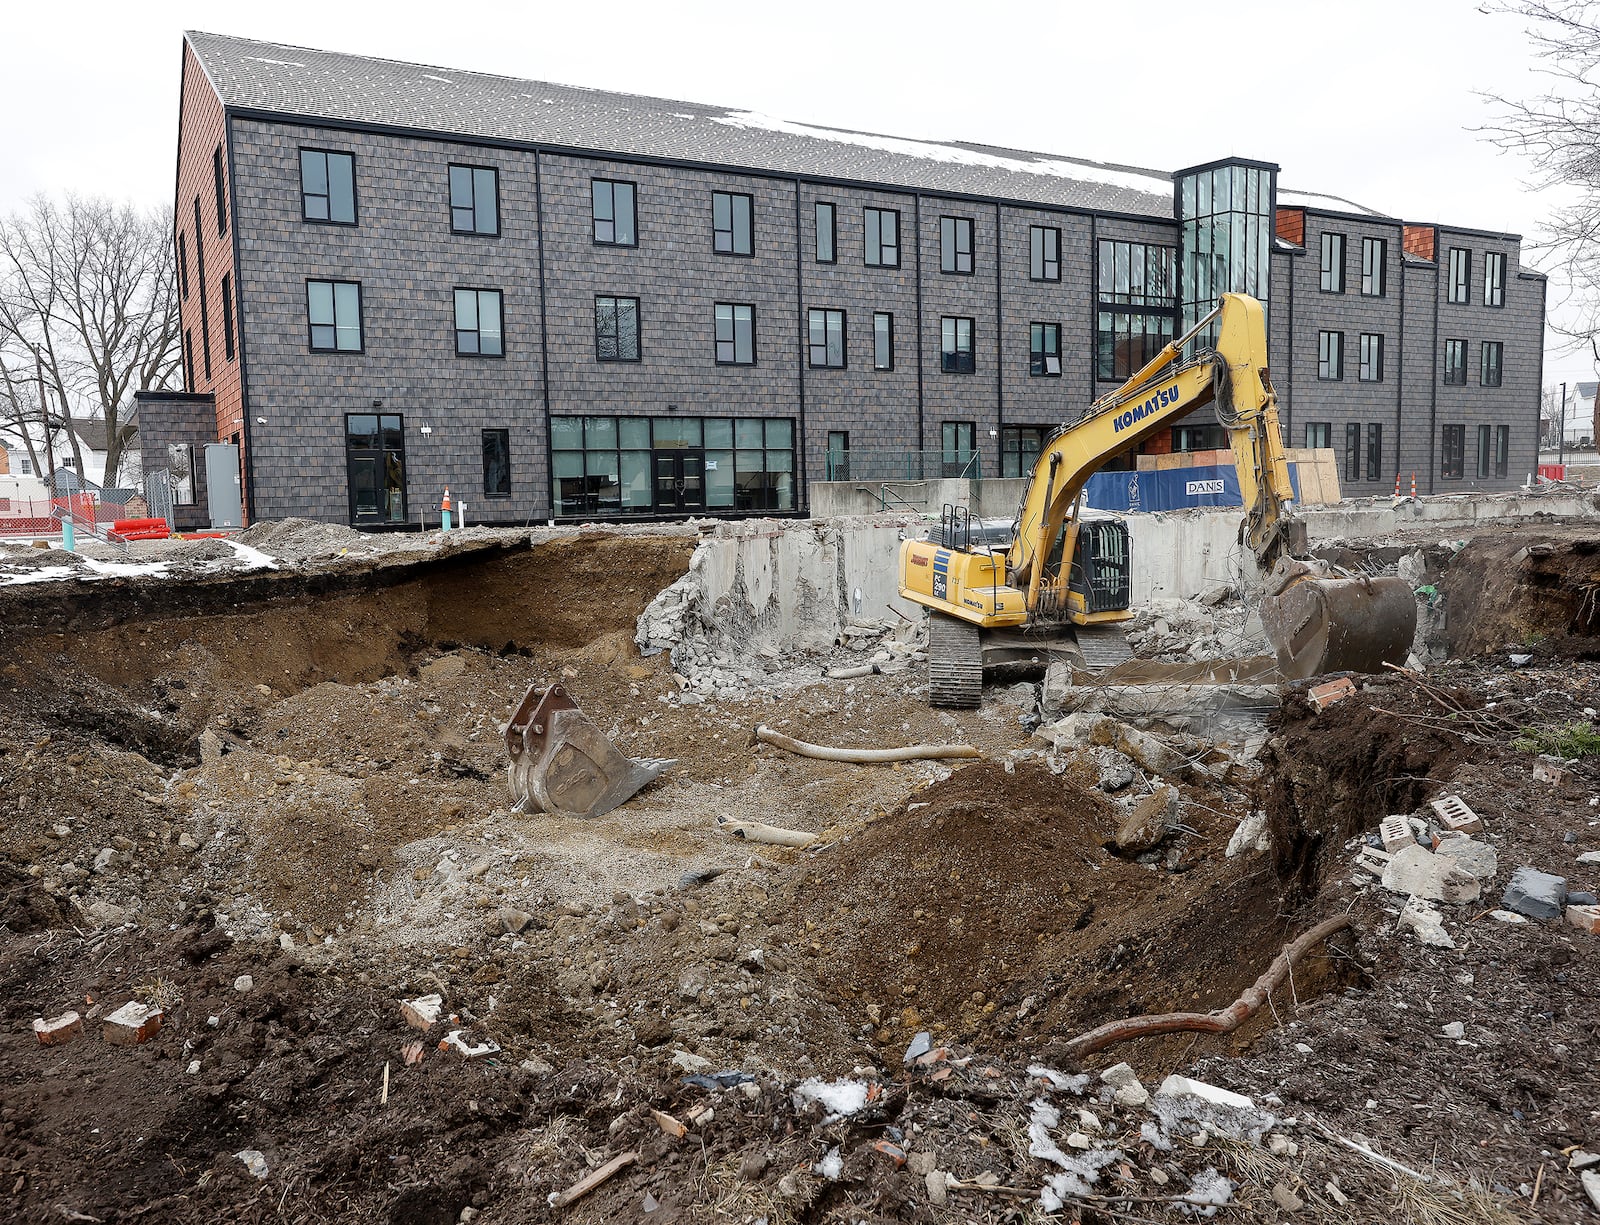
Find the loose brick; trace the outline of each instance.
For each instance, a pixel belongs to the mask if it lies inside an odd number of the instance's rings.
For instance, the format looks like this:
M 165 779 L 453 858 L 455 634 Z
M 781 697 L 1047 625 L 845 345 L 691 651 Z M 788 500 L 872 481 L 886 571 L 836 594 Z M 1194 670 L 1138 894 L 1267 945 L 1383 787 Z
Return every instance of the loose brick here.
M 162 1010 L 157 1007 L 133 1001 L 123 1006 L 106 1017 L 103 1024 L 103 1035 L 106 1041 L 114 1045 L 128 1046 L 141 1044 L 148 1041 L 158 1033 L 162 1024 Z
M 1569 905 L 1565 911 L 1565 916 L 1569 924 L 1591 935 L 1600 935 L 1600 906 L 1590 905 Z
M 1379 831 L 1385 850 L 1391 854 L 1407 846 L 1415 844 L 1415 838 L 1405 815 L 1390 815 L 1380 823 Z
M 40 1043 L 44 1045 L 61 1045 L 71 1041 L 82 1033 L 82 1020 L 80 1014 L 75 1011 L 69 1011 L 51 1019 L 36 1018 L 33 1027 Z
M 1357 691 L 1354 683 L 1348 676 L 1310 688 L 1308 695 L 1308 701 L 1314 711 L 1320 712 L 1335 703 L 1353 695 Z
M 443 1000 L 439 994 L 430 994 L 416 999 L 401 1001 L 401 1013 L 407 1024 L 420 1030 L 426 1031 L 439 1021 L 442 1012 Z
M 1457 795 L 1448 795 L 1429 802 L 1447 832 L 1467 834 L 1482 832 L 1484 828 L 1481 818 Z

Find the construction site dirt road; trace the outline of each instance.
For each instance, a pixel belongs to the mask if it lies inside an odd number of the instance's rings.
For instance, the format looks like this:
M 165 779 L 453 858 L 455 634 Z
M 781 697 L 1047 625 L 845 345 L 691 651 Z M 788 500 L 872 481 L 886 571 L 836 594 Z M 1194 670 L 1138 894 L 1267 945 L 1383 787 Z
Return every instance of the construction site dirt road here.
M 1584 891 L 1600 888 L 1600 535 L 1590 524 L 1502 524 L 1476 538 L 1344 543 L 1340 559 L 1408 574 L 1424 610 L 1421 668 L 1354 680 L 1338 699 L 1287 685 L 1272 707 L 1197 719 L 1042 713 L 1034 681 L 992 686 L 975 712 L 930 709 L 919 627 L 847 581 L 820 583 L 795 650 L 683 585 L 710 570 L 711 526 L 455 533 L 385 540 L 294 521 L 95 566 L 19 549 L 0 557 L 0 1213 L 25 1222 L 662 1222 L 1319 1220 L 1381 1223 L 1600 1219 L 1600 934 L 1582 927 Z M 624 753 L 677 762 L 628 804 L 591 820 L 512 811 L 501 726 L 532 682 L 560 683 Z M 1249 611 L 1234 592 L 1149 612 L 1133 625 L 1134 647 L 1153 661 L 1246 653 Z M 1331 925 L 1237 1029 L 1142 1036 L 1089 1054 L 1075 1038 L 1110 1021 L 1227 1009 L 1300 934 Z M 857 748 L 964 742 L 982 758 L 860 766 L 799 756 L 751 736 L 758 723 L 801 740 Z M 1544 919 L 1511 878 L 1524 866 L 1564 880 L 1566 904 Z M 1457 842 L 1431 802 L 1451 795 L 1482 825 Z M 731 835 L 751 822 L 801 835 L 788 847 Z M 812 553 L 827 554 L 826 526 L 788 524 Z M 769 581 L 741 567 L 732 591 Z

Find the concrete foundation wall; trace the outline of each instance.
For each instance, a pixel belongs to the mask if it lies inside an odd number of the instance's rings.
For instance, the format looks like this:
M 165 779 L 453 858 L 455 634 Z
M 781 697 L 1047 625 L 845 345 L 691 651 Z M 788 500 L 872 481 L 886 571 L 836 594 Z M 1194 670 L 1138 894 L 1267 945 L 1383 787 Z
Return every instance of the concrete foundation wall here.
M 1027 478 L 989 478 L 976 482 L 964 479 L 942 478 L 917 481 L 853 481 L 813 482 L 810 487 L 810 511 L 814 519 L 882 513 L 885 499 L 888 503 L 888 513 L 921 511 L 937 518 L 943 506 L 949 504 L 970 510 L 975 518 L 1010 518 L 1014 515 L 1027 484 Z

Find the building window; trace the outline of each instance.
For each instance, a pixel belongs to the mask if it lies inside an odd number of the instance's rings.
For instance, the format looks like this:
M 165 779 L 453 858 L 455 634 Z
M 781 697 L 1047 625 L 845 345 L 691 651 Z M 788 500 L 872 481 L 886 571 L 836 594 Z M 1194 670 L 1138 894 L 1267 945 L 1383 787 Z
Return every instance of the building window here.
M 307 281 L 310 350 L 314 352 L 361 352 L 363 347 L 359 282 Z
M 973 347 L 973 322 L 972 318 L 943 317 L 941 321 L 941 368 L 944 372 L 970 374 L 975 370 Z
M 864 209 L 864 231 L 865 235 L 864 262 L 866 266 L 891 267 L 900 267 L 899 227 L 900 215 L 897 210 L 870 208 Z
M 1503 342 L 1484 341 L 1480 347 L 1480 385 L 1486 387 L 1500 387 L 1502 383 Z
M 178 248 L 181 294 L 186 301 L 189 296 L 189 272 L 187 246 L 183 233 L 179 231 L 177 240 Z
M 1464 475 L 1465 424 L 1447 424 L 1442 427 L 1441 468 L 1441 476 L 1445 479 L 1461 479 Z
M 1231 442 L 1224 427 L 1215 423 L 1198 425 L 1192 424 L 1173 427 L 1171 437 L 1173 451 L 1184 453 L 1228 449 Z
M 750 195 L 721 192 L 713 192 L 713 207 L 714 252 L 747 257 L 753 255 L 753 199 Z
M 499 290 L 458 288 L 454 291 L 456 346 L 457 355 L 465 356 L 503 357 L 502 294 Z
M 1387 241 L 1379 238 L 1364 237 L 1362 241 L 1362 282 L 1361 291 L 1364 296 L 1386 297 L 1386 275 Z
M 510 498 L 511 492 L 509 429 L 482 429 L 483 495 L 490 498 Z
M 1466 341 L 1461 339 L 1447 339 L 1445 346 L 1443 380 L 1446 385 L 1466 385 Z
M 406 486 L 403 418 L 399 415 L 346 414 L 346 452 L 350 519 L 356 524 L 379 523 L 400 524 L 406 521 Z M 231 439 L 236 445 L 239 437 L 236 433 Z
M 596 296 L 595 301 L 596 356 L 598 361 L 638 362 L 641 356 L 639 314 L 639 299 L 634 297 Z
M 1060 334 L 1059 324 L 1034 322 L 1030 324 L 1030 376 L 1059 377 L 1061 373 Z
M 979 475 L 975 440 L 976 430 L 975 424 L 969 421 L 944 421 L 941 425 L 943 476 L 973 478 Z
M 940 218 L 941 268 L 942 273 L 969 275 L 973 273 L 973 246 L 974 224 L 971 218 L 945 216 Z
M 560 416 L 551 417 L 551 458 L 555 514 L 562 517 L 602 514 L 670 514 L 701 510 L 756 512 L 795 510 L 794 424 L 792 419 L 672 417 Z
M 1506 264 L 1504 252 L 1486 252 L 1484 267 L 1485 273 L 1484 306 L 1498 308 L 1504 306 L 1505 272 Z
M 892 313 L 884 312 L 876 312 L 873 317 L 874 327 L 874 370 L 889 371 L 894 369 L 894 317 Z
M 1367 447 L 1366 476 L 1369 481 L 1382 480 L 1382 445 L 1383 427 L 1381 423 L 1368 423 L 1367 428 Z
M 1466 303 L 1470 301 L 1470 250 L 1462 248 L 1450 248 L 1448 264 L 1448 301 L 1452 303 Z
M 1325 422 L 1307 422 L 1305 428 L 1305 447 L 1311 449 L 1331 449 L 1331 423 Z
M 226 200 L 224 186 L 223 157 L 222 147 L 218 145 L 214 150 L 213 161 L 214 187 L 218 236 L 225 236 L 227 231 L 227 221 Z
M 749 304 L 716 303 L 714 307 L 715 337 L 715 360 L 718 365 L 738 365 L 755 364 L 754 307 Z
M 1360 382 L 1379 382 L 1383 380 L 1383 336 L 1379 334 L 1362 333 L 1360 337 L 1359 364 L 1358 374 Z
M 1001 477 L 1023 477 L 1031 474 L 1050 431 L 1047 427 L 1032 426 L 1026 427 L 1007 426 L 1002 431 Z
M 1505 478 L 1508 474 L 1509 462 L 1509 445 L 1510 427 L 1506 425 L 1497 425 L 1495 429 L 1495 466 L 1494 475 L 1498 478 Z
M 1325 292 L 1341 294 L 1345 292 L 1345 235 L 1325 232 L 1321 237 L 1321 290 Z
M 354 225 L 357 220 L 352 154 L 310 149 L 300 149 L 302 188 L 303 219 L 309 222 Z
M 637 246 L 635 210 L 635 185 L 631 182 L 594 179 L 592 185 L 593 241 L 597 244 L 630 247 Z
M 1030 231 L 1030 279 L 1037 281 L 1059 282 L 1061 278 L 1060 267 L 1060 229 L 1051 227 L 1031 226 Z
M 1361 426 L 1356 423 L 1347 423 L 1345 434 L 1345 453 L 1344 480 L 1355 481 L 1361 479 Z
M 220 293 L 223 312 L 225 358 L 231 362 L 235 356 L 234 315 L 230 274 L 223 274 L 220 284 Z
M 1175 248 L 1102 239 L 1098 245 L 1097 292 L 1096 373 L 1099 379 L 1124 379 L 1146 364 L 1163 346 L 1174 338 L 1177 313 Z
M 184 333 L 183 353 L 185 372 L 185 390 L 192 392 L 196 390 L 196 385 L 193 349 L 192 329 L 186 329 Z
M 1320 331 L 1319 335 L 1318 380 L 1341 380 L 1343 376 L 1343 347 L 1344 333 L 1340 331 Z
M 202 222 L 200 198 L 197 194 L 193 199 L 194 232 L 196 236 L 196 276 L 201 318 L 201 345 L 204 375 L 208 382 L 212 377 L 208 302 L 204 277 L 205 273 L 203 254 Z
M 1476 474 L 1478 478 L 1487 478 L 1490 474 L 1492 462 L 1492 427 L 1486 424 L 1477 426 L 1477 457 Z
M 811 309 L 808 313 L 808 321 L 810 356 L 809 363 L 812 368 L 844 369 L 846 365 L 845 311 L 829 309 Z
M 849 480 L 849 431 L 828 431 L 825 458 L 825 480 Z
M 827 202 L 817 202 L 814 209 L 815 221 L 815 258 L 818 263 L 835 263 L 837 229 L 835 204 Z
M 452 233 L 497 236 L 499 232 L 498 173 L 495 168 L 450 164 L 448 170 Z

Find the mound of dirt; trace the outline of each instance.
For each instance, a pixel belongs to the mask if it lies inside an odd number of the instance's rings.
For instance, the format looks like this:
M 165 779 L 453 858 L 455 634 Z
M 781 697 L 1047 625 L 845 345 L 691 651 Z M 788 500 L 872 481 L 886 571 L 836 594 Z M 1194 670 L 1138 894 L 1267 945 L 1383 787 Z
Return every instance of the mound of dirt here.
M 1445 599 L 1450 650 L 1456 656 L 1467 657 L 1528 648 L 1559 657 L 1600 658 L 1600 537 L 1593 530 L 1575 529 L 1543 535 L 1479 535 L 1467 543 L 1450 565 L 1439 585 Z

